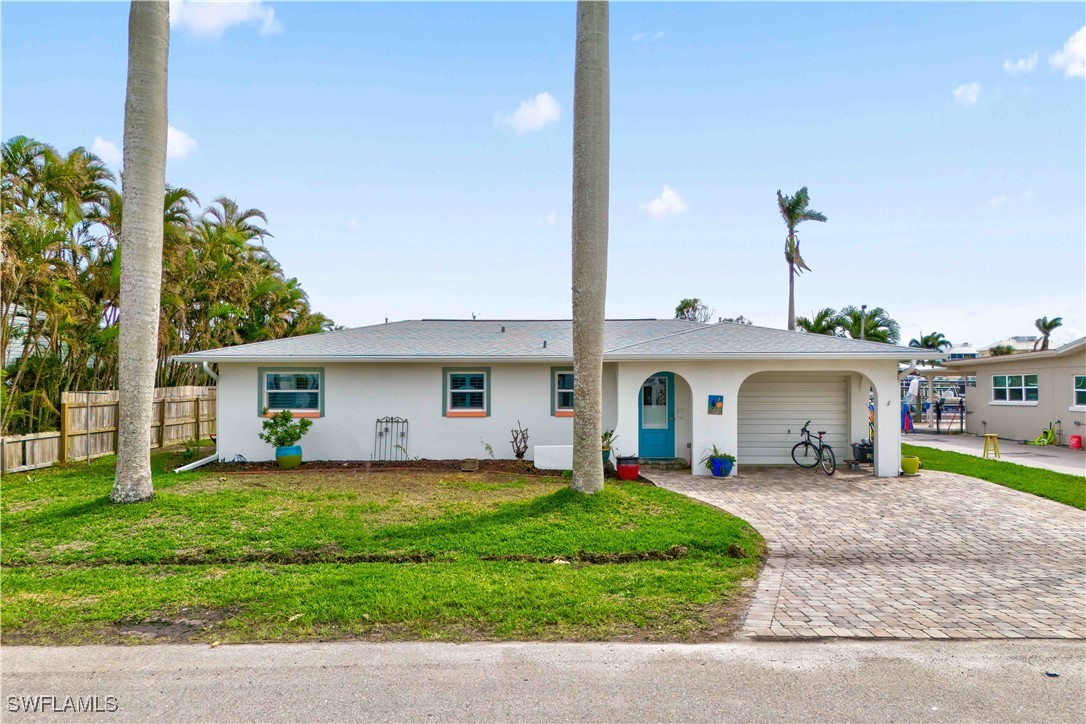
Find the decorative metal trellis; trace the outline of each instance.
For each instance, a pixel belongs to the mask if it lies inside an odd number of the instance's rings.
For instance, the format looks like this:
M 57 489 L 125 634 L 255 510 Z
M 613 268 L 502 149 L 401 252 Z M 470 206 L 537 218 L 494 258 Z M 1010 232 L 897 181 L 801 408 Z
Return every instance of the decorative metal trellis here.
M 408 450 L 408 419 L 391 416 L 377 419 L 375 428 L 374 449 L 372 460 L 377 461 L 401 461 L 409 459 Z

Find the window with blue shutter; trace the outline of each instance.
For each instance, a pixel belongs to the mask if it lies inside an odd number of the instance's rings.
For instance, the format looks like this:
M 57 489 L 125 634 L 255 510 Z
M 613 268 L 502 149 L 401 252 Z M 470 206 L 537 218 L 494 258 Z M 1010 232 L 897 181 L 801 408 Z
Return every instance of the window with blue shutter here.
M 271 369 L 261 368 L 258 373 L 261 380 L 260 411 L 266 410 L 271 413 L 287 410 L 302 413 L 321 413 L 323 409 L 322 400 L 323 370 L 319 368 L 311 369 Z
M 461 413 L 479 413 L 485 416 L 489 411 L 489 369 L 454 370 L 446 369 L 444 382 L 445 394 L 444 406 L 446 414 Z

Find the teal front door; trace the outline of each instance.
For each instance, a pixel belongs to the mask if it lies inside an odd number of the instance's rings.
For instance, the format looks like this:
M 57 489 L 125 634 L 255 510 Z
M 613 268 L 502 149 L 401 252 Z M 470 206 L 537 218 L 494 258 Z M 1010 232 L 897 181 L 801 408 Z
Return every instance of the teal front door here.
M 674 373 L 660 372 L 645 380 L 640 391 L 639 408 L 639 456 L 643 458 L 671 458 L 675 456 L 674 395 Z

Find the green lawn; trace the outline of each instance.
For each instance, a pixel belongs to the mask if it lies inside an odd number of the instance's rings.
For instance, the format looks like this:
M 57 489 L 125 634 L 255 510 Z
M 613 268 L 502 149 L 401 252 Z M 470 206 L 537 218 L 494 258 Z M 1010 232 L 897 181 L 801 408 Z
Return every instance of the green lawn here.
M 2 624 L 6 643 L 72 643 L 174 639 L 230 642 L 345 638 L 386 639 L 562 639 L 709 640 L 730 630 L 748 580 L 757 574 L 764 547 L 760 537 L 743 521 L 660 488 L 633 483 L 610 484 L 601 495 L 573 495 L 564 479 L 491 473 L 388 472 L 168 473 L 180 461 L 175 452 L 154 455 L 156 496 L 150 503 L 116 507 L 108 502 L 113 458 L 3 478 L 2 487 Z
M 930 448 L 902 444 L 902 455 L 919 456 L 925 469 L 953 472 L 985 480 L 1082 509 L 1086 509 L 1086 478 L 1002 461 L 980 458 L 970 455 Z

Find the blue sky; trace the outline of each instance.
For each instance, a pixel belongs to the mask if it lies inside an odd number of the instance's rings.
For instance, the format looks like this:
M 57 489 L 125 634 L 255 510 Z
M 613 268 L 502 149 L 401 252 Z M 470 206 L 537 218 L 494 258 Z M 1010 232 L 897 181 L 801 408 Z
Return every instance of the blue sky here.
M 682 296 L 699 296 L 724 316 L 744 315 L 768 327 L 786 324 L 787 276 L 775 191 L 810 186 L 812 203 L 830 222 L 800 227 L 804 256 L 813 271 L 797 280 L 797 311 L 849 304 L 883 306 L 902 323 L 904 339 L 936 328 L 952 339 L 982 345 L 1013 334 L 1029 334 L 1037 316 L 1064 316 L 1059 342 L 1086 334 L 1084 239 L 1086 232 L 1086 85 L 1082 76 L 1086 15 L 1083 4 L 611 4 L 612 138 L 608 317 L 667 317 Z M 569 317 L 572 102 L 575 8 L 573 4 L 254 3 L 175 8 L 170 63 L 170 125 L 176 129 L 167 181 L 191 188 L 205 204 L 223 193 L 269 214 L 272 253 L 307 288 L 315 307 L 347 326 L 417 317 Z M 122 139 L 126 62 L 127 3 L 6 3 L 2 7 L 3 137 L 27 134 L 62 148 L 96 145 L 109 158 Z

